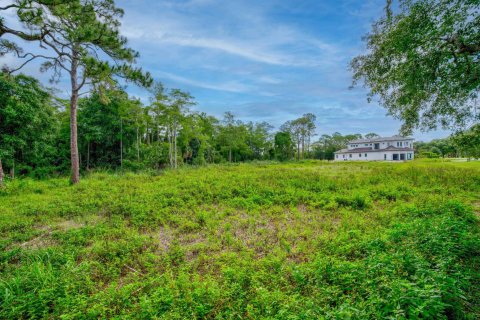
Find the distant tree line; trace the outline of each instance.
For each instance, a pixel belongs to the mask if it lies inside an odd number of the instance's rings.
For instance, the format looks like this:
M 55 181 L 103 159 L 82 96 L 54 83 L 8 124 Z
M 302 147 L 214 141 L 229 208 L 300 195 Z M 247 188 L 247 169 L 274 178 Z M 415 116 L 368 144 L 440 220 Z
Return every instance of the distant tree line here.
M 273 126 L 265 122 L 244 122 L 236 119 L 233 113 L 227 111 L 222 119 L 190 109 L 197 103 L 190 94 L 178 89 L 166 89 L 158 82 L 151 91 L 151 99 L 148 105 L 128 96 L 126 92 L 117 88 L 103 89 L 78 99 L 78 144 L 80 169 L 89 171 L 96 168 L 109 169 L 124 168 L 134 170 L 147 169 L 176 168 L 183 164 L 200 165 L 209 163 L 236 162 L 259 160 L 286 160 L 312 158 L 315 144 L 311 142 L 315 129 L 315 115 L 308 114 L 284 124 L 279 132 L 272 132 Z M 57 97 L 33 78 L 23 75 L 13 75 L 3 71 L 0 75 L 0 102 L 0 159 L 2 175 L 29 174 L 37 176 L 68 173 L 70 165 L 70 103 Z
M 105 90 L 101 93 L 95 91 L 79 100 L 78 113 L 78 141 L 80 169 L 86 171 L 97 169 L 119 169 L 134 170 L 176 168 L 182 165 L 202 165 L 210 163 L 239 162 L 258 160 L 274 160 L 283 161 L 309 159 L 333 160 L 335 151 L 346 147 L 348 142 L 355 139 L 378 137 L 376 133 L 343 135 L 337 132 L 331 135 L 323 134 L 314 141 L 316 116 L 309 113 L 283 124 L 278 131 L 273 132 L 273 126 L 265 122 L 244 122 L 236 118 L 232 112 L 226 112 L 223 119 L 191 110 L 196 103 L 191 95 L 179 89 L 166 89 L 158 82 L 151 91 L 151 101 L 145 106 L 140 100 L 129 97 L 126 92 L 118 88 Z M 0 76 L 0 174 L 13 177 L 17 174 L 39 176 L 68 173 L 70 166 L 70 103 L 57 97 L 33 78 L 23 75 L 12 75 L 3 71 Z M 444 139 L 415 143 L 415 151 L 418 157 L 480 157 L 480 127 L 474 125 L 471 129 Z
M 449 158 L 456 157 L 473 158 L 477 159 L 480 158 L 480 125 L 475 125 L 464 131 L 458 132 L 447 138 L 441 139 L 436 139 L 429 142 L 415 142 L 415 152 L 417 157 L 428 158 Z

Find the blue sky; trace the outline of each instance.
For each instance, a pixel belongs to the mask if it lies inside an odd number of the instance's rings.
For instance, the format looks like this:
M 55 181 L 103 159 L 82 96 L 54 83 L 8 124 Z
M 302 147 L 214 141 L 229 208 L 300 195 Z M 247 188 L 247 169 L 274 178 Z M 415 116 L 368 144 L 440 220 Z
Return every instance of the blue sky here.
M 328 0 L 158 0 L 117 0 L 117 5 L 126 10 L 121 31 L 129 40 L 129 45 L 140 52 L 139 65 L 151 72 L 155 79 L 162 82 L 168 87 L 180 88 L 190 92 L 199 103 L 194 109 L 221 117 L 225 111 L 231 111 L 239 118 L 246 121 L 267 121 L 277 127 L 286 121 L 310 112 L 317 116 L 317 134 L 374 132 L 384 135 L 397 134 L 401 123 L 385 115 L 387 111 L 375 103 L 367 103 L 366 90 L 359 88 L 349 89 L 351 82 L 351 74 L 348 69 L 350 59 L 365 50 L 361 38 L 370 28 L 371 22 L 382 14 L 385 0 Z M 416 132 L 413 137 L 423 140 L 447 136 L 447 132 L 438 131 L 425 133 Z M 149 92 L 130 86 L 127 91 L 148 103 Z M 26 72 L 46 80 L 48 76 L 39 74 L 35 66 L 29 66 Z M 0 64 L 16 64 L 11 57 L 0 58 Z

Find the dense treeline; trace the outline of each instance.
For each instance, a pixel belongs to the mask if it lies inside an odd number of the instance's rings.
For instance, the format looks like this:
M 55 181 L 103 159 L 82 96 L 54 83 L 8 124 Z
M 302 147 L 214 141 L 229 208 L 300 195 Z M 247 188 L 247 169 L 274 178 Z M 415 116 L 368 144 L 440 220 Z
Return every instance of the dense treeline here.
M 416 156 L 428 158 L 464 157 L 471 158 L 480 158 L 480 125 L 474 125 L 469 129 L 452 135 L 452 136 L 442 139 L 436 139 L 429 142 L 416 142 L 415 145 Z
M 151 103 L 147 106 L 118 88 L 95 92 L 79 100 L 78 115 L 78 144 L 81 170 L 90 170 L 95 168 L 110 169 L 124 168 L 129 169 L 158 169 L 166 167 L 175 168 L 182 164 L 201 165 L 208 163 L 233 162 L 274 159 L 285 160 L 313 157 L 311 141 L 315 128 L 315 115 L 307 114 L 295 120 L 287 122 L 277 134 L 272 133 L 273 127 L 267 123 L 241 122 L 229 111 L 220 119 L 191 109 L 196 103 L 192 96 L 178 89 L 166 89 L 158 83 L 151 91 Z M 70 163 L 70 116 L 69 103 L 56 97 L 35 79 L 22 75 L 14 76 L 3 72 L 0 76 L 0 95 L 7 98 L 0 101 L 0 157 L 5 172 L 42 176 L 55 173 L 67 173 Z
M 283 124 L 277 132 L 273 132 L 273 126 L 265 122 L 243 122 L 235 118 L 233 113 L 227 111 L 222 119 L 191 109 L 196 103 L 191 95 L 178 89 L 167 89 L 158 83 L 151 91 L 151 102 L 146 106 L 139 100 L 128 96 L 126 92 L 118 88 L 94 92 L 79 100 L 78 119 L 78 144 L 81 169 L 88 171 L 96 168 L 138 170 L 148 169 L 175 168 L 183 164 L 200 165 L 209 163 L 238 162 L 257 160 L 277 160 L 281 161 L 307 159 L 333 160 L 335 151 L 345 147 L 349 140 L 362 138 L 361 134 L 343 134 L 322 135 L 314 141 L 316 115 L 307 114 Z M 57 97 L 33 78 L 22 75 L 13 76 L 7 73 L 0 73 L 0 94 L 3 98 L 0 102 L 0 159 L 4 172 L 12 176 L 16 174 L 39 176 L 68 173 L 70 164 L 70 116 L 69 103 Z M 435 140 L 429 143 L 416 142 L 416 156 L 427 157 L 478 156 L 478 127 L 473 127 L 470 131 L 445 139 Z M 364 138 L 376 137 L 376 133 L 369 133 Z

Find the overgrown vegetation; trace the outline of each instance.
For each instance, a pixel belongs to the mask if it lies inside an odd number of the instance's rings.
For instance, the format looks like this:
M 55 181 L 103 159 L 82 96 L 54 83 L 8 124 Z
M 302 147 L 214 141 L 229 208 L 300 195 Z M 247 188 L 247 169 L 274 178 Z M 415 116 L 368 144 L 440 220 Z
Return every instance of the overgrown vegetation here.
M 302 162 L 294 164 L 265 164 L 213 165 L 196 169 L 185 167 L 176 171 L 168 170 L 159 175 L 94 173 L 86 177 L 81 185 L 70 186 L 66 178 L 37 181 L 22 179 L 8 182 L 0 195 L 0 318 L 10 319 L 27 318 L 139 318 L 181 319 L 186 318 L 269 319 L 361 319 L 372 318 L 477 319 L 480 315 L 480 233 L 478 217 L 480 200 L 480 168 L 477 162 L 463 163 L 346 163 Z

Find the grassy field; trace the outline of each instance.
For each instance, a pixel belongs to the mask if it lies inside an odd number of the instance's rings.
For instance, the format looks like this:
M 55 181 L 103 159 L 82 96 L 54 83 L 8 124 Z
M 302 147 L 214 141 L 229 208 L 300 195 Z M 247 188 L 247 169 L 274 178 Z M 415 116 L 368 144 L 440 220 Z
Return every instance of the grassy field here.
M 339 163 L 305 162 L 284 164 L 248 164 L 181 169 L 156 175 L 95 173 L 87 177 L 77 186 L 69 186 L 66 178 L 41 181 L 21 180 L 10 182 L 0 194 L 0 319 L 32 318 L 91 319 L 103 318 L 178 319 L 204 318 L 227 319 L 479 319 L 480 312 L 480 163 L 415 162 L 411 163 Z

